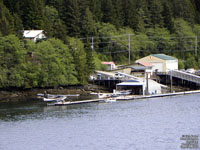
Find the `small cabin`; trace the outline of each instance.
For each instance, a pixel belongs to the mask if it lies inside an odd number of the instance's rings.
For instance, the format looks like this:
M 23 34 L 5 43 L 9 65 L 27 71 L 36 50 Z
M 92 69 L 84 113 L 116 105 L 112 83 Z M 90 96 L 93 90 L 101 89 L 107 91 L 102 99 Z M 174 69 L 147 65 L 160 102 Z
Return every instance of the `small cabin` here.
M 43 30 L 23 30 L 23 36 L 24 40 L 29 40 L 35 42 L 37 42 L 39 40 L 47 38 L 46 37 Z

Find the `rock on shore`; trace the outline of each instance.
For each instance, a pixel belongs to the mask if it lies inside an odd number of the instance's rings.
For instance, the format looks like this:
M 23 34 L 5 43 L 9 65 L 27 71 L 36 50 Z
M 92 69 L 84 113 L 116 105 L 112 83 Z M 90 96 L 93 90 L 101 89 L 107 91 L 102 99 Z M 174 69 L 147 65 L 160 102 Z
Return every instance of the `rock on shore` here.
M 46 91 L 50 94 L 74 94 L 87 95 L 92 92 L 104 92 L 108 89 L 106 89 L 102 87 L 90 84 L 89 85 L 83 86 L 72 86 L 63 88 L 63 87 L 56 88 L 52 89 L 51 88 L 47 89 L 48 88 L 42 89 L 35 89 L 17 90 L 12 90 L 12 89 L 8 91 L 2 90 L 0 92 L 0 103 L 4 103 L 17 102 L 22 101 L 33 100 L 37 98 L 36 94 L 37 95 L 39 93 L 43 93 Z

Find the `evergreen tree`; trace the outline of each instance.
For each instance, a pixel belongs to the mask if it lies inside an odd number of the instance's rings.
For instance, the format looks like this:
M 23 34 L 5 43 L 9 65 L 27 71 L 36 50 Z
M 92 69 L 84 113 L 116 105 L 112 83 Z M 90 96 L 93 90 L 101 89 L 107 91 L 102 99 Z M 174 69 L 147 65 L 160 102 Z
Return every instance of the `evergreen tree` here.
M 66 35 L 66 27 L 63 22 L 59 17 L 58 11 L 52 6 L 46 6 L 44 13 L 45 17 L 45 25 L 44 30 L 46 31 L 46 35 L 49 37 L 53 37 L 58 38 L 64 40 Z
M 152 26 L 153 27 L 155 28 L 156 26 L 161 27 L 163 27 L 163 23 L 162 10 L 162 6 L 160 0 L 149 0 L 148 3 L 150 15 Z
M 63 13 L 62 11 L 62 17 L 66 25 L 68 32 L 69 35 L 72 36 L 79 37 L 81 32 L 80 29 L 80 18 L 81 14 L 80 13 L 80 9 L 78 4 L 78 0 L 67 0 L 64 2 L 64 6 L 65 6 Z
M 79 83 L 83 85 L 87 83 L 88 77 L 88 73 L 86 69 L 87 68 L 87 64 L 86 60 L 87 62 L 86 54 L 84 50 L 84 46 L 82 42 L 79 40 L 73 38 L 69 38 L 66 40 L 68 40 L 67 42 L 69 43 L 70 47 L 69 46 L 72 55 L 73 57 L 73 64 L 74 62 L 76 72 L 77 72 L 76 76 L 79 82 Z
M 81 31 L 82 29 L 82 36 L 86 37 L 89 36 L 95 36 L 97 33 L 95 21 L 94 22 L 93 16 L 90 10 L 88 9 L 90 8 L 86 8 L 86 9 L 81 22 L 82 26 Z
M 90 0 L 89 6 L 91 11 L 94 16 L 95 21 L 101 21 L 103 16 L 101 9 L 101 0 Z
M 123 2 L 124 18 L 124 25 L 127 26 L 131 27 L 133 29 L 137 29 L 138 21 L 138 14 L 136 12 L 136 5 L 134 1 L 130 0 L 124 0 Z
M 2 0 L 0 2 L 0 31 L 3 35 L 7 35 L 13 33 L 14 31 L 14 20 L 10 12 L 5 6 L 2 1 Z
M 91 43 L 87 43 L 86 48 L 85 46 L 86 52 L 86 59 L 87 59 L 86 63 L 87 67 L 86 65 L 87 74 L 89 75 L 92 74 L 95 69 L 94 54 L 94 52 L 90 44 Z M 90 42 L 89 40 L 88 42 Z
M 113 24 L 115 16 L 116 15 L 114 11 L 114 7 L 112 3 L 112 0 L 102 0 L 102 8 L 103 16 L 102 21 L 106 23 L 110 23 Z
M 23 11 L 22 18 L 25 29 L 42 29 L 44 26 L 44 0 L 29 0 L 27 1 L 25 0 L 22 5 L 21 8 L 23 8 Z
M 21 40 L 23 35 L 22 34 L 24 33 L 20 32 L 23 30 L 23 24 L 21 19 L 18 14 L 13 14 L 14 22 L 14 29 L 17 36 L 18 36 Z
M 138 23 L 136 31 L 142 32 L 144 33 L 146 29 L 150 28 L 151 27 L 150 14 L 148 10 L 148 8 L 146 0 L 136 0 L 136 5 L 138 17 Z
M 164 2 L 163 8 L 163 12 L 162 13 L 164 20 L 164 27 L 167 28 L 172 34 L 174 31 L 174 27 L 173 18 L 172 11 L 171 11 L 169 6 L 167 2 L 165 4 Z
M 122 1 L 120 0 L 114 0 L 112 1 L 114 8 L 114 12 L 115 16 L 112 16 L 116 18 L 113 19 L 113 24 L 117 27 L 115 28 L 119 28 L 123 26 L 124 20 L 124 15 L 122 5 Z
M 174 16 L 176 18 L 182 18 L 187 21 L 193 24 L 195 19 L 195 12 L 193 7 L 190 1 L 191 0 L 176 0 L 172 1 Z

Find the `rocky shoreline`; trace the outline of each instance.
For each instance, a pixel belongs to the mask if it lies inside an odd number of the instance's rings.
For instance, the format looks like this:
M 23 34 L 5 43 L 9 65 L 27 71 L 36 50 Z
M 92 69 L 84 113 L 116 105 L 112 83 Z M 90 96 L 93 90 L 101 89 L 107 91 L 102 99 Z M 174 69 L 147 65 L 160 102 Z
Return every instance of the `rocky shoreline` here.
M 50 94 L 79 94 L 83 96 L 89 95 L 89 93 L 94 92 L 108 92 L 106 88 L 95 85 L 89 84 L 91 85 L 81 86 L 72 86 L 68 87 L 50 88 L 46 88 L 40 89 L 34 88 L 36 89 L 17 90 L 9 89 L 11 90 L 0 90 L 0 103 L 8 103 L 25 101 L 29 100 L 33 100 L 37 99 L 37 94 L 40 93 L 44 93 L 45 91 Z
M 50 94 L 79 94 L 81 95 L 80 99 L 88 98 L 89 94 L 92 92 L 112 92 L 112 89 L 105 88 L 105 87 L 92 84 L 87 84 L 89 85 L 81 86 L 73 86 L 54 88 L 39 88 L 20 90 L 13 89 L 5 90 L 0 90 L 0 103 L 10 103 L 21 102 L 25 101 L 36 100 L 37 98 L 37 94 L 40 93 L 44 93 L 45 91 Z M 174 86 L 173 89 L 173 91 L 178 92 L 188 91 L 191 89 L 187 88 Z M 166 93 L 170 92 L 169 91 L 169 89 L 168 89 Z

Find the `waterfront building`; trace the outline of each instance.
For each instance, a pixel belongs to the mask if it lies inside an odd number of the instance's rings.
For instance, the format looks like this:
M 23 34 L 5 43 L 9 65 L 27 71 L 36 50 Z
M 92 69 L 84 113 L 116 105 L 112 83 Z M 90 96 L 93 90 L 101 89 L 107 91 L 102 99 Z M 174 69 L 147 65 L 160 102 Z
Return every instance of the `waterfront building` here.
M 152 65 L 153 72 L 157 71 L 160 72 L 167 72 L 171 70 L 178 70 L 178 59 L 174 57 L 163 54 L 154 54 L 147 56 L 143 58 L 136 60 L 136 63 L 148 63 Z

